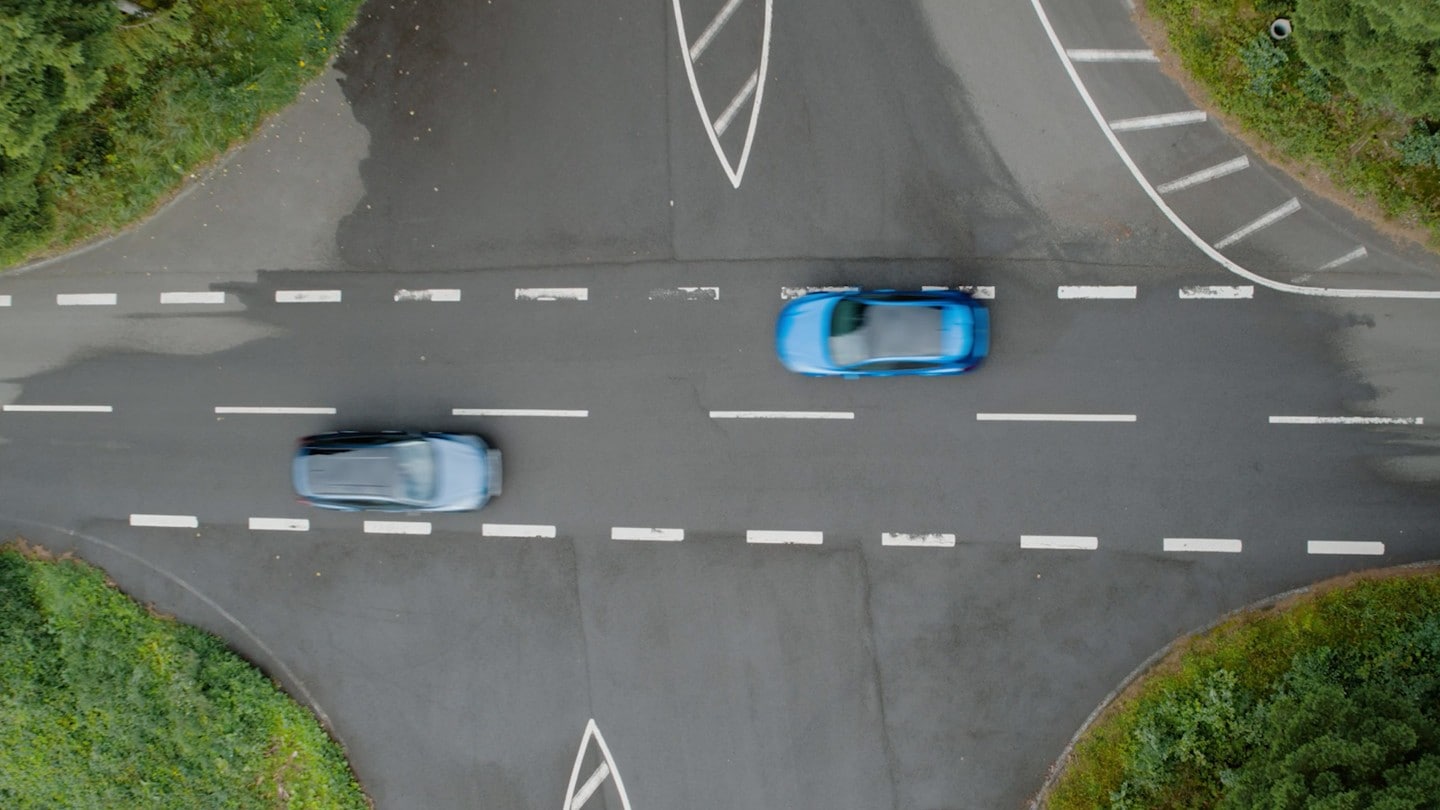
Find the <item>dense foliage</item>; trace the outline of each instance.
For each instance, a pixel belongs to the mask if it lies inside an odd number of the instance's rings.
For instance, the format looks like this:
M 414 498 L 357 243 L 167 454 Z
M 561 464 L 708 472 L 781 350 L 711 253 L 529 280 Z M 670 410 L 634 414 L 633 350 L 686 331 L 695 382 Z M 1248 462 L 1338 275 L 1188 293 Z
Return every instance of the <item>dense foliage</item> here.
M 0 806 L 12 810 L 63 808 L 363 808 L 368 806 L 339 749 L 310 714 L 283 695 L 275 685 L 206 632 L 151 615 L 107 584 L 99 570 L 74 562 L 43 562 L 7 548 L 0 551 Z
M 1366 103 L 1393 108 L 1404 115 L 1440 121 L 1440 5 L 1434 0 L 1295 0 L 1296 41 L 1301 54 L 1309 64 L 1340 79 L 1351 93 Z

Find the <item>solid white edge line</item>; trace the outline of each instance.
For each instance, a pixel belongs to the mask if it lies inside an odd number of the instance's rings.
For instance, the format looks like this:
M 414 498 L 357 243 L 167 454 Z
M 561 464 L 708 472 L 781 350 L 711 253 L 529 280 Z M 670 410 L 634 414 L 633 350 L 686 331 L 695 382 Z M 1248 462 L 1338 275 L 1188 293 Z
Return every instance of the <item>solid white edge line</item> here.
M 214 411 L 217 415 L 224 414 L 289 415 L 333 415 L 337 412 L 336 408 L 331 407 L 241 406 L 215 406 Z
M 789 544 L 818 545 L 823 543 L 823 532 L 815 531 L 752 530 L 748 530 L 746 536 L 746 542 L 752 544 Z
M 1094 550 L 1098 548 L 1098 538 L 1090 536 L 1021 535 L 1021 548 L 1026 549 L 1067 550 Z
M 134 526 L 180 528 L 198 528 L 198 517 L 187 515 L 157 514 L 149 514 L 131 513 L 129 517 L 129 525 Z
M 611 528 L 611 537 L 614 540 L 639 541 L 654 541 L 677 542 L 684 540 L 684 530 L 676 528 L 615 527 Z
M 460 289 L 423 289 L 417 290 L 397 289 L 393 297 L 394 302 L 411 301 L 452 302 L 460 302 L 462 293 Z
M 112 306 L 117 304 L 118 300 L 117 294 L 111 293 L 95 293 L 93 294 L 57 294 L 56 303 L 60 306 Z
M 35 405 L 7 404 L 2 407 L 5 412 L 63 413 L 113 413 L 113 406 L 105 405 Z
M 1057 288 L 1057 298 L 1062 299 L 1133 299 L 1137 297 L 1138 287 L 1130 285 L 1062 285 Z
M 1164 552 L 1203 552 L 1226 553 L 1240 553 L 1242 549 L 1242 541 L 1238 539 L 1206 538 L 1163 538 Z
M 276 290 L 274 300 L 278 303 L 337 303 L 342 301 L 342 290 Z
M 1376 556 L 1383 555 L 1385 551 L 1383 542 L 1369 541 L 1307 541 L 1307 553 L 1314 555 L 1361 555 Z
M 1108 126 L 1113 131 L 1137 131 L 1200 123 L 1207 121 L 1207 114 L 1200 110 L 1151 115 L 1113 121 L 1109 122 Z
M 1145 49 L 1077 49 L 1068 49 L 1067 53 L 1073 61 L 1086 63 L 1107 62 L 1159 62 L 1158 56 L 1151 50 Z
M 1317 297 L 1364 298 L 1440 299 L 1440 291 L 1417 291 L 1310 287 L 1272 280 L 1247 269 L 1225 256 L 1198 235 L 1163 199 L 1145 177 L 1134 160 L 1121 144 L 1117 135 L 1111 131 L 1099 109 L 1069 58 L 1039 0 L 1031 0 L 1031 5 L 1074 87 L 1110 145 L 1132 176 L 1155 205 L 1177 230 L 1210 259 L 1234 274 L 1252 282 L 1274 290 Z
M 554 538 L 556 534 L 556 527 L 549 525 L 503 524 L 484 523 L 482 527 L 482 535 L 489 537 L 528 538 Z
M 1179 288 L 1179 298 L 1183 300 L 1210 299 L 1225 299 L 1229 300 L 1248 299 L 1253 299 L 1254 289 L 1253 285 L 1241 285 L 1237 286 L 1193 286 Z
M 602 758 L 614 780 L 614 788 L 620 799 L 621 806 L 620 810 L 631 810 L 631 806 L 620 774 L 613 757 L 594 719 L 592 717 L 587 723 L 567 787 L 562 810 L 580 810 L 580 805 L 575 803 L 576 795 L 575 787 L 589 742 L 593 739 L 599 748 Z
M 1301 210 L 1301 205 L 1297 198 L 1292 198 L 1285 203 L 1269 211 L 1247 224 L 1237 229 L 1214 243 L 1215 249 L 1221 249 L 1235 244 L 1254 233 L 1268 227 Z
M 1196 172 L 1156 186 L 1156 190 L 1161 194 L 1166 194 L 1220 178 L 1246 169 L 1249 165 L 1248 156 L 1241 157 L 1226 161 Z
M 476 408 L 452 408 L 452 416 L 522 416 L 568 418 L 585 418 L 589 416 L 589 410 L 524 409 Z
M 1269 424 L 1335 425 L 1424 425 L 1424 417 L 1331 417 L 1309 416 L 1270 416 L 1268 420 Z
M 160 301 L 161 305 L 182 304 L 195 304 L 212 305 L 225 303 L 225 295 L 224 291 L 214 292 L 187 292 L 175 291 L 160 293 Z
M 1089 414 L 1067 413 L 987 413 L 983 412 L 975 414 L 977 421 L 993 421 L 997 422 L 1008 421 L 1043 422 L 1101 422 L 1132 423 L 1137 421 L 1137 414 Z
M 310 529 L 309 519 L 250 517 L 248 521 L 248 529 L 258 531 L 289 531 L 304 532 Z
M 407 521 L 366 520 L 363 523 L 363 532 L 371 534 L 431 535 L 432 527 L 429 522 Z
M 803 411 L 710 411 L 709 416 L 713 419 L 805 419 L 828 420 L 852 420 L 856 417 L 853 412 L 813 411 L 809 412 Z
M 956 542 L 956 535 L 951 533 L 916 534 L 902 533 L 882 533 L 882 546 L 913 547 L 954 547 Z
M 515 300 L 520 301 L 588 301 L 588 288 L 582 287 L 575 288 L 515 288 Z

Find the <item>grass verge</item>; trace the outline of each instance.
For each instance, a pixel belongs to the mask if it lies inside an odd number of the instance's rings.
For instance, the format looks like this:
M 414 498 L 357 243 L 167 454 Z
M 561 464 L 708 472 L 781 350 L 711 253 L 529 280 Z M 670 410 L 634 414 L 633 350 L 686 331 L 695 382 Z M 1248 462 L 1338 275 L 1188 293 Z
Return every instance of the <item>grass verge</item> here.
M 49 560 L 20 544 L 0 548 L 0 806 L 14 810 L 53 808 L 282 808 L 311 810 L 370 807 L 339 748 L 310 713 L 283 694 L 275 684 L 208 633 L 150 613 L 109 584 L 100 570 L 74 560 Z

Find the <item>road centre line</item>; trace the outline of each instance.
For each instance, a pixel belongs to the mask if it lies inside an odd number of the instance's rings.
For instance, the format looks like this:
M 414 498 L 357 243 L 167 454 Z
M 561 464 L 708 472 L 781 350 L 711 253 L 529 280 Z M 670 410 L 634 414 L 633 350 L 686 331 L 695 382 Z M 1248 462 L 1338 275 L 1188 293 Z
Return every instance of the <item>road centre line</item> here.
M 515 301 L 552 301 L 565 300 L 588 301 L 588 288 L 581 287 L 577 288 L 515 288 Z
M 1268 420 L 1270 424 L 1337 425 L 1414 425 L 1418 426 L 1424 424 L 1423 417 L 1331 417 L 1309 416 L 1270 416 Z
M 857 292 L 861 289 L 857 286 L 816 286 L 812 287 L 781 287 L 781 300 L 791 300 L 815 293 L 840 293 Z
M 293 531 L 302 532 L 309 531 L 311 522 L 307 519 L 250 517 L 248 521 L 248 529 L 259 531 Z
M 1301 206 L 1298 199 L 1292 197 L 1289 201 L 1264 214 L 1250 223 L 1236 230 L 1214 243 L 1215 249 L 1222 249 L 1238 242 L 1250 235 L 1279 221 L 1300 210 Z
M 276 290 L 274 300 L 278 303 L 338 303 L 342 301 L 342 290 Z
M 987 286 L 960 285 L 952 287 L 925 285 L 921 287 L 921 291 L 941 291 L 950 290 L 968 293 L 976 299 L 990 300 L 995 298 L 995 286 Z
M 3 412 L 59 413 L 113 413 L 113 406 L 105 405 L 69 405 L 7 404 L 3 406 Z
M 1317 268 L 1317 271 L 1324 271 L 1331 270 L 1350 262 L 1363 258 L 1367 256 L 1367 249 L 1362 245 L 1347 253 Z
M 417 535 L 430 535 L 433 527 L 427 522 L 401 521 L 365 520 L 363 524 L 363 531 L 368 534 L 394 534 Z
M 1114 132 L 1146 130 L 1206 122 L 1207 118 L 1206 112 L 1199 110 L 1143 116 L 1107 122 L 1109 127 Z
M 1128 285 L 1062 285 L 1057 288 L 1057 298 L 1062 299 L 1136 299 L 1138 292 L 1137 286 Z
M 951 533 L 918 534 L 896 533 L 882 533 L 882 546 L 917 547 L 955 547 L 956 535 Z
M 1080 49 L 1069 49 L 1067 53 L 1071 59 L 1076 62 L 1159 62 L 1158 58 L 1153 51 L 1144 49 L 1126 50 Z
M 684 530 L 675 528 L 612 527 L 611 536 L 613 540 L 642 541 L 657 541 L 678 542 L 684 540 Z
M 754 544 L 786 544 L 819 545 L 823 543 L 823 532 L 814 531 L 747 530 L 747 543 Z
M 718 12 L 704 31 L 689 48 L 690 57 L 692 61 L 698 59 L 728 20 L 745 0 L 731 0 Z
M 487 537 L 528 538 L 555 538 L 557 529 L 552 525 L 500 524 L 484 523 L 482 527 L 482 534 Z
M 56 303 L 60 306 L 112 306 L 118 304 L 118 295 L 113 293 L 94 293 L 90 294 L 57 294 Z
M 1385 554 L 1383 542 L 1360 541 L 1307 541 L 1307 553 L 1314 555 L 1365 555 L 1376 556 Z
M 152 514 L 140 514 L 132 513 L 129 517 L 129 525 L 135 526 L 178 528 L 198 528 L 198 517 L 188 515 Z
M 1098 548 L 1098 538 L 1090 536 L 1021 535 L 1021 549 L 1068 550 L 1094 550 Z
M 734 117 L 755 92 L 760 71 L 756 69 L 750 76 L 745 84 L 735 96 L 714 123 L 714 129 L 717 135 L 722 135 L 728 128 Z
M 214 411 L 217 415 L 236 414 L 267 415 L 333 415 L 337 413 L 336 408 L 328 407 L 251 406 L 215 406 Z
M 461 301 L 461 289 L 423 289 L 417 290 L 397 289 L 392 300 L 396 302 L 409 301 L 456 302 Z
M 682 286 L 673 288 L 663 288 L 651 290 L 648 296 L 649 300 L 674 300 L 695 301 L 704 300 L 717 301 L 721 295 L 718 287 L 688 287 Z
M 209 291 L 205 292 L 160 292 L 160 301 L 161 305 L 184 304 L 201 304 L 212 305 L 225 303 L 225 293 L 221 291 Z
M 536 409 L 497 409 L 475 408 L 455 408 L 451 410 L 453 416 L 523 416 L 569 418 L 584 418 L 589 416 L 589 410 L 558 410 Z
M 1064 422 L 1115 422 L 1132 423 L 1137 421 L 1137 416 L 1133 414 L 1090 414 L 1068 413 L 988 413 L 983 412 L 975 414 L 977 421 L 997 421 Z
M 1156 186 L 1156 190 L 1162 195 L 1187 188 L 1244 170 L 1249 166 L 1248 156 L 1242 156 L 1210 167 Z
M 856 417 L 853 412 L 826 411 L 710 411 L 709 416 L 713 419 L 807 419 L 830 420 L 852 420 Z
M 1238 553 L 1242 552 L 1242 541 L 1238 539 L 1200 538 L 1163 538 L 1164 552 L 1197 552 Z
M 1179 298 L 1183 300 L 1208 299 L 1253 299 L 1254 293 L 1254 287 L 1250 285 L 1239 285 L 1237 286 L 1195 286 L 1183 287 L 1179 289 Z

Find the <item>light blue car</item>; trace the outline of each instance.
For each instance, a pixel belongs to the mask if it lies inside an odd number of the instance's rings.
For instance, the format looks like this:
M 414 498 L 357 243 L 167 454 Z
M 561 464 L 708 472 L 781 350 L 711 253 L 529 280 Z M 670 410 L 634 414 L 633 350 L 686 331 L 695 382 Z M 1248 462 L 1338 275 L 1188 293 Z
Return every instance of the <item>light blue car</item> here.
M 812 376 L 835 376 L 847 378 L 911 375 L 931 376 L 960 374 L 974 369 L 990 352 L 990 325 L 988 308 L 961 290 L 913 291 L 877 290 L 810 294 L 788 303 L 779 314 L 776 331 L 777 356 L 786 369 Z
M 299 440 L 291 468 L 295 492 L 303 502 L 322 508 L 342 511 L 447 512 L 469 511 L 481 508 L 502 489 L 502 455 L 477 436 L 443 433 L 380 432 L 340 432 L 309 436 Z

